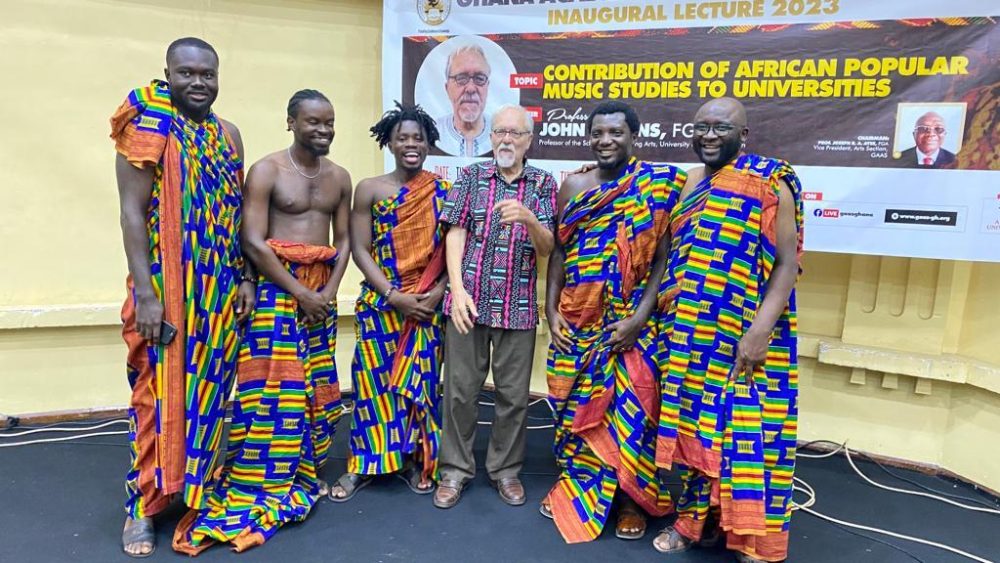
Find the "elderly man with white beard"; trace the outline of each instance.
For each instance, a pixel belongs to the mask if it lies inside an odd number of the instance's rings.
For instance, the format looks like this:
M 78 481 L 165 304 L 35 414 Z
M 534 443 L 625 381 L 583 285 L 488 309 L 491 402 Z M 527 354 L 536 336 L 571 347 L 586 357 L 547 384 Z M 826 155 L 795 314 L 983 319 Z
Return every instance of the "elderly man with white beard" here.
M 488 125 L 491 119 L 485 112 L 488 95 L 491 69 L 484 52 L 477 44 L 460 46 L 449 54 L 445 70 L 445 89 L 452 107 L 452 113 L 436 118 L 436 126 L 440 133 L 440 138 L 436 145 L 440 149 L 450 155 L 471 157 L 485 155 L 491 148 L 491 140 Z
M 445 340 L 443 423 L 439 470 L 441 477 L 433 504 L 440 508 L 452 508 L 476 473 L 473 446 L 478 416 L 478 395 L 491 367 L 496 390 L 495 413 L 486 462 L 487 475 L 504 503 L 514 506 L 525 504 L 525 491 L 518 477 L 524 459 L 525 425 L 536 330 L 539 319 L 536 288 L 536 256 L 548 256 L 554 247 L 554 210 L 557 187 L 551 174 L 527 164 L 525 155 L 532 142 L 533 121 L 521 106 L 505 105 L 494 114 L 490 134 L 495 159 L 465 167 L 450 192 L 440 219 L 450 228 L 444 240 L 449 287 L 445 308 L 450 314 Z

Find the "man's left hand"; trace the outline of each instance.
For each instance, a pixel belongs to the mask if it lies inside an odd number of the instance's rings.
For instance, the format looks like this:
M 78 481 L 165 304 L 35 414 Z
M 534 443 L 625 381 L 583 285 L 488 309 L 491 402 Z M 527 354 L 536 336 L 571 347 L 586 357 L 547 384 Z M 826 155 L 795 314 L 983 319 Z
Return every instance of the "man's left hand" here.
M 239 285 L 234 305 L 236 316 L 236 320 L 237 324 L 241 324 L 249 318 L 253 311 L 255 306 L 255 299 L 256 287 L 254 283 L 250 281 L 244 280 Z
M 742 381 L 748 382 L 752 380 L 752 375 L 758 366 L 762 366 L 765 362 L 769 347 L 770 333 L 758 330 L 751 327 L 739 341 L 733 372 L 733 376 L 739 381 L 740 376 L 746 374 Z
M 534 214 L 522 203 L 513 199 L 507 199 L 497 203 L 494 209 L 500 216 L 501 222 L 505 224 L 518 223 L 525 225 L 537 220 Z
M 631 349 L 634 345 L 641 331 L 643 324 L 634 315 L 613 323 L 608 326 L 606 330 L 614 332 L 608 342 L 614 352 L 620 352 Z
M 422 298 L 418 298 L 418 302 L 435 311 L 443 298 L 445 291 L 444 284 L 438 284 L 428 292 Z

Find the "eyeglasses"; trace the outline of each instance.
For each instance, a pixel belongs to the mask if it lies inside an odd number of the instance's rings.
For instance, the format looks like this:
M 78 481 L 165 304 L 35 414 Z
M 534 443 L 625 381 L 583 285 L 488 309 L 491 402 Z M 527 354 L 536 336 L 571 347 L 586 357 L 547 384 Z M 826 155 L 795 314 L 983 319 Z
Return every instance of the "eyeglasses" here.
M 920 134 L 924 134 L 924 135 L 933 133 L 937 135 L 944 135 L 946 131 L 944 127 L 936 126 L 937 127 L 925 126 L 918 126 L 914 128 L 914 132 Z
M 700 122 L 694 124 L 693 128 L 694 134 L 701 136 L 707 135 L 710 131 L 714 131 L 717 136 L 724 136 L 730 133 L 736 128 L 733 124 L 725 123 L 708 124 L 706 123 Z
M 522 131 L 511 129 L 498 129 L 492 129 L 492 134 L 497 136 L 498 138 L 502 138 L 508 135 L 515 139 L 519 139 L 524 136 L 531 134 L 531 131 Z
M 467 73 L 461 73 L 456 75 L 449 75 L 448 78 L 461 86 L 464 86 L 468 84 L 470 80 L 477 86 L 485 86 L 489 81 L 489 76 L 484 73 L 475 73 L 471 74 Z

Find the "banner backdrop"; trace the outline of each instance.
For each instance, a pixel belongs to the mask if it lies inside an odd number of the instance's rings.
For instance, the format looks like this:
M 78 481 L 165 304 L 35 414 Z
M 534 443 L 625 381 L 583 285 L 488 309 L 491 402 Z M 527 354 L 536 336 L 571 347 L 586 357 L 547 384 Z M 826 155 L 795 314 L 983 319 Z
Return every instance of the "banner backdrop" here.
M 436 118 L 441 137 L 426 166 L 454 180 L 460 167 L 490 155 L 489 119 L 498 106 L 510 103 L 527 107 L 535 120 L 531 162 L 560 176 L 592 159 L 585 124 L 590 111 L 603 100 L 621 100 L 634 106 L 642 120 L 637 153 L 642 158 L 689 168 L 698 164 L 691 148 L 693 115 L 707 99 L 731 95 L 746 104 L 751 131 L 746 150 L 790 161 L 804 181 L 807 250 L 1000 262 L 1000 28 L 981 2 L 975 0 L 887 2 L 860 0 L 761 0 L 689 2 L 562 0 L 384 0 L 383 61 L 384 106 L 399 100 L 419 103 Z

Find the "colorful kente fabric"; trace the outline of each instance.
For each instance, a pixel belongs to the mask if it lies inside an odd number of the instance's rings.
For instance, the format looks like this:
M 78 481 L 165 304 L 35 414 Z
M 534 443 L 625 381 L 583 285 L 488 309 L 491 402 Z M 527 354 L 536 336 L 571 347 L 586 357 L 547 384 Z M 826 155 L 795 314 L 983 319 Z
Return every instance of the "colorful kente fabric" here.
M 739 341 L 751 324 L 764 297 L 775 261 L 778 196 L 782 180 L 789 185 L 796 205 L 796 222 L 801 252 L 802 226 L 801 186 L 792 168 L 785 162 L 753 155 L 743 155 L 697 186 L 673 211 L 671 252 L 661 292 L 660 361 L 662 397 L 656 464 L 666 469 L 675 463 L 684 483 L 676 528 L 689 539 L 699 538 L 710 506 L 719 506 L 729 548 L 768 561 L 785 559 L 790 516 L 797 427 L 797 368 L 795 292 L 774 329 L 765 364 L 755 372 L 752 384 L 729 378 Z
M 284 523 L 305 520 L 319 493 L 318 470 L 325 464 L 338 417 L 343 413 L 335 362 L 337 319 L 335 308 L 324 322 L 307 325 L 299 314 L 297 302 L 291 294 L 261 275 L 258 282 L 254 316 L 240 349 L 236 400 L 234 404 L 226 463 L 204 509 L 190 512 L 180 522 L 174 537 L 174 550 L 194 556 L 215 542 L 231 542 L 237 552 L 265 543 Z M 338 252 L 332 247 L 270 240 L 266 241 L 291 274 L 308 289 L 318 290 L 327 283 Z
M 440 308 L 429 323 L 407 320 L 367 283 L 363 282 L 355 310 L 357 345 L 352 365 L 352 374 L 355 397 L 347 471 L 360 474 L 385 474 L 401 470 L 408 455 L 420 467 L 425 478 L 436 478 L 441 421 L 440 404 L 440 376 L 443 318 Z M 438 220 L 450 185 L 430 172 L 422 172 L 393 196 L 374 203 L 372 209 L 372 258 L 392 285 L 404 293 L 425 293 L 436 285 L 444 271 L 443 234 Z
M 242 266 L 239 236 L 243 164 L 219 119 L 212 113 L 200 123 L 187 119 L 172 107 L 168 83 L 155 80 L 152 85 L 134 90 L 111 118 L 111 136 L 118 152 L 136 167 L 154 167 L 154 176 L 147 218 L 153 288 L 164 307 L 164 319 L 179 329 L 171 345 L 150 345 L 136 332 L 134 299 L 131 277 L 128 281 L 129 295 L 122 309 L 123 336 L 128 346 L 128 377 L 132 390 L 129 412 L 132 465 L 126 477 L 126 510 L 133 519 L 155 514 L 167 506 L 171 494 L 182 492 L 185 504 L 196 509 L 203 505 L 204 487 L 217 460 L 227 399 L 234 381 L 238 344 L 233 305 Z
M 564 539 L 570 543 L 589 541 L 600 535 L 608 517 L 615 492 L 619 487 L 651 515 L 663 516 L 673 508 L 668 490 L 657 477 L 654 462 L 659 405 L 654 317 L 648 321 L 632 350 L 614 352 L 607 343 L 612 333 L 607 327 L 634 314 L 646 287 L 658 242 L 668 231 L 670 210 L 679 196 L 687 175 L 675 167 L 655 165 L 632 158 L 620 178 L 583 192 L 568 202 L 559 227 L 559 241 L 565 253 L 565 285 L 560 295 L 559 310 L 572 328 L 570 351 L 563 353 L 550 344 L 547 368 L 549 399 L 556 417 L 555 455 L 563 473 L 548 495 L 554 519 Z

